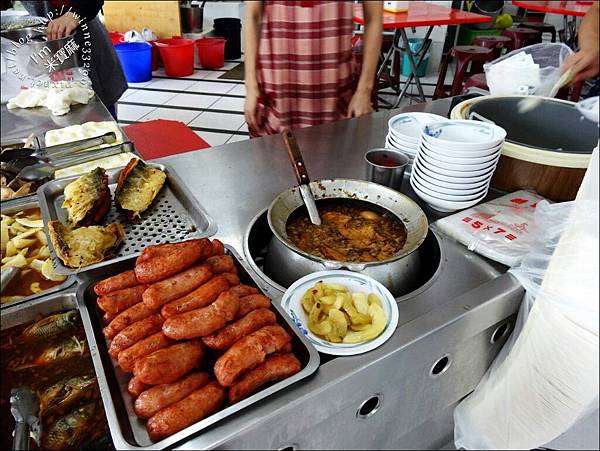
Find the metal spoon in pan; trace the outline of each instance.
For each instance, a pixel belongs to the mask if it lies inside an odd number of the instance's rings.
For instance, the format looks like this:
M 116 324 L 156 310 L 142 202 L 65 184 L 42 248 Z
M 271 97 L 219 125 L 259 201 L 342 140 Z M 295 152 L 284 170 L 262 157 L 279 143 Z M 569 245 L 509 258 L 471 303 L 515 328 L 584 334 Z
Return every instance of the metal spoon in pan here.
M 311 222 L 316 225 L 321 225 L 321 220 L 310 186 L 310 180 L 297 142 L 291 130 L 287 129 L 282 132 L 283 137 L 288 153 L 291 162 L 298 182 L 301 195 L 308 211 Z

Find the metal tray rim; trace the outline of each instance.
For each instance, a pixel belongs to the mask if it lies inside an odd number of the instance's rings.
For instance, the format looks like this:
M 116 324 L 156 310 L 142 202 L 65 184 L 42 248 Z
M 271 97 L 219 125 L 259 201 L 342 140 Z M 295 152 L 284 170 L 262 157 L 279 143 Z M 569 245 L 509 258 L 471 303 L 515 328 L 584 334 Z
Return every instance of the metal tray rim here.
M 227 407 L 163 440 L 156 442 L 149 446 L 135 446 L 126 440 L 121 431 L 115 406 L 113 402 L 96 340 L 89 312 L 84 300 L 84 292 L 93 281 L 87 280 L 79 285 L 76 294 L 78 308 L 82 319 L 102 397 L 112 438 L 116 449 L 134 450 L 149 449 L 157 450 L 170 448 L 210 426 L 265 398 L 290 385 L 313 374 L 318 368 L 320 364 L 320 356 L 316 350 L 303 334 L 300 334 L 289 316 L 282 311 L 278 302 L 270 303 L 278 312 L 296 336 L 302 343 L 308 352 L 309 358 L 307 365 L 301 371 L 290 377 L 278 382 L 238 403 Z M 253 272 L 230 245 L 225 245 L 226 250 L 231 253 L 245 270 L 256 285 L 262 290 L 261 285 L 257 281 Z
M 4 311 L 11 307 L 28 303 L 31 301 L 36 300 L 47 295 L 54 294 L 60 291 L 65 290 L 70 287 L 75 283 L 76 278 L 72 275 L 68 275 L 64 282 L 49 289 L 38 293 L 27 296 L 20 300 L 5 304 L 0 305 L 0 310 Z M 31 197 L 30 195 L 10 200 L 10 205 L 2 205 L 2 214 L 12 214 L 15 209 L 19 211 L 37 207 L 41 209 L 40 203 L 36 197 Z
M 74 176 L 50 181 L 42 185 L 38 188 L 37 193 L 44 223 L 44 230 L 48 239 L 48 244 L 52 260 L 54 264 L 56 272 L 63 275 L 76 275 L 122 261 L 133 256 L 138 256 L 140 252 L 135 252 L 131 254 L 115 258 L 111 258 L 82 268 L 76 269 L 69 268 L 64 265 L 57 256 L 49 235 L 47 224 L 51 220 L 47 196 L 45 192 L 49 185 L 58 181 L 62 183 L 74 181 L 81 176 Z M 174 169 L 169 165 L 146 162 L 147 165 L 161 170 L 167 172 L 167 184 L 169 179 L 182 191 L 184 195 L 198 212 L 203 215 L 208 225 L 205 231 L 192 238 L 203 238 L 213 236 L 217 231 L 217 226 L 215 221 L 201 205 L 176 173 Z M 108 174 L 113 174 L 122 169 L 123 167 L 107 170 Z

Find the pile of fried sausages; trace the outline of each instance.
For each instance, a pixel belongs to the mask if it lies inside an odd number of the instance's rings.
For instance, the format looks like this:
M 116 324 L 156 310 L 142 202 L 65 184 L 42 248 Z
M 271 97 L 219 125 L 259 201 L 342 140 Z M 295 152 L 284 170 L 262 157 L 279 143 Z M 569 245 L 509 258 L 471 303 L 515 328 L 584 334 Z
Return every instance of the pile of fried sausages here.
M 301 364 L 292 352 L 291 337 L 276 321 L 276 316 L 270 309 L 270 300 L 255 288 L 240 283 L 233 257 L 224 254 L 224 245 L 218 240 L 197 239 L 146 247 L 136 261 L 135 268 L 98 282 L 94 288 L 98 306 L 104 313 L 104 335 L 110 341 L 109 352 L 123 371 L 134 373 L 127 390 L 135 399 L 134 408 L 136 415 L 147 420 L 146 427 L 151 439 L 156 441 L 171 435 L 216 412 L 227 402 L 233 404 L 247 397 L 267 383 L 287 378 L 300 370 Z M 212 373 L 198 369 L 207 355 L 208 349 L 217 356 Z

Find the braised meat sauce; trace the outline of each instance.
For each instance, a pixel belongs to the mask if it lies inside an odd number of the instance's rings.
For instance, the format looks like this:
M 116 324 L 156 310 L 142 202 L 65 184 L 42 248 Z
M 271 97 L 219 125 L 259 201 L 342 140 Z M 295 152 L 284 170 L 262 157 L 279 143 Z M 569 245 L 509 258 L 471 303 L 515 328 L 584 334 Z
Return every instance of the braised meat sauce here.
M 338 200 L 324 200 L 317 203 L 322 222 L 319 226 L 312 224 L 309 218 L 305 208 L 292 212 L 286 226 L 286 232 L 291 242 L 301 250 L 315 256 L 326 259 L 347 262 L 371 262 L 382 261 L 392 257 L 403 248 L 407 238 L 407 230 L 402 221 L 391 213 L 383 211 L 376 211 L 365 202 Z

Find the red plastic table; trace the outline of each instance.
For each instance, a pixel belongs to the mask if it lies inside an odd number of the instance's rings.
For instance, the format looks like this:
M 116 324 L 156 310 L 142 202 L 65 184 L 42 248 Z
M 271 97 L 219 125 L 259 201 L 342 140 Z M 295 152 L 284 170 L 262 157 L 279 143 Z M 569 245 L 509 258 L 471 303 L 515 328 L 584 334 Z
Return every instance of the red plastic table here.
M 414 78 L 420 98 L 424 103 L 425 98 L 420 79 L 417 75 L 417 68 L 426 54 L 431 44 L 430 35 L 436 25 L 457 25 L 471 23 L 481 23 L 491 21 L 491 17 L 450 8 L 420 1 L 410 1 L 408 11 L 396 13 L 384 12 L 383 17 L 383 29 L 388 30 L 395 29 L 393 44 L 385 56 L 383 62 L 378 69 L 377 80 L 385 70 L 389 60 L 395 51 L 406 52 L 412 74 L 407 78 L 401 91 L 397 87 L 393 87 L 399 94 L 393 107 L 397 108 Z M 423 44 L 418 52 L 411 51 L 405 28 L 415 28 L 418 27 L 428 27 Z M 356 4 L 354 8 L 354 21 L 359 24 L 365 25 L 362 5 Z
M 565 36 L 561 36 L 563 41 L 573 47 L 575 43 L 574 41 L 575 33 L 575 19 L 569 22 L 569 16 L 574 18 L 584 16 L 592 5 L 591 3 L 581 3 L 577 1 L 516 1 L 512 1 L 513 5 L 526 9 L 542 12 L 549 13 L 559 14 L 563 15 L 564 27 Z
M 513 1 L 512 3 L 516 6 L 523 8 L 541 12 L 552 13 L 573 16 L 584 16 L 591 6 L 591 3 L 580 3 L 576 1 Z

